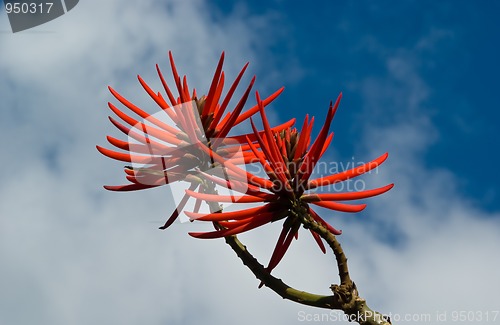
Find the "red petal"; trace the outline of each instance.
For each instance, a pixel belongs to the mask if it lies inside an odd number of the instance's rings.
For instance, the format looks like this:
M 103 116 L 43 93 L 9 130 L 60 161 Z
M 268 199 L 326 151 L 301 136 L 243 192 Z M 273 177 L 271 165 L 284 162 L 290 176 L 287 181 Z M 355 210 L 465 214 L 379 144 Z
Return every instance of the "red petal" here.
M 274 251 L 270 261 L 268 267 L 266 268 L 268 272 L 271 272 L 279 263 L 282 259 L 289 247 L 295 235 L 297 234 L 300 227 L 300 223 L 298 223 L 293 225 L 291 229 L 288 232 L 285 239 L 284 239 L 282 244 L 278 247 L 278 243 Z
M 233 83 L 231 87 L 226 95 L 224 100 L 219 109 L 215 112 L 213 121 L 211 122 L 210 129 L 217 129 L 217 126 L 221 118 L 235 91 L 244 73 L 247 68 L 249 63 L 247 63 L 242 69 Z
M 341 93 L 336 100 L 335 105 L 331 105 L 324 124 L 317 137 L 313 144 L 306 155 L 303 162 L 300 167 L 299 173 L 301 180 L 307 180 L 311 174 L 313 170 L 315 165 L 319 159 L 319 156 L 322 150 L 332 121 L 341 99 L 343 93 Z
M 236 121 L 242 110 L 245 104 L 256 79 L 255 76 L 254 76 L 242 97 L 232 112 L 229 118 L 220 128 L 220 132 L 217 133 L 217 137 L 223 138 L 226 137 L 232 127 L 236 125 L 235 121 Z
M 185 75 L 183 78 L 183 94 L 184 102 L 188 102 L 192 99 L 190 95 L 189 88 L 187 82 L 187 78 Z
M 362 165 L 340 173 L 334 174 L 328 176 L 315 179 L 308 182 L 307 189 L 312 189 L 321 186 L 331 185 L 348 179 L 356 177 L 365 173 L 377 167 L 385 161 L 388 157 L 388 153 L 383 154 L 383 155 L 372 161 Z
M 107 138 L 108 142 L 118 148 L 126 151 L 130 151 L 130 147 L 129 142 L 123 141 L 110 136 L 105 137 Z
M 266 212 L 269 212 L 270 204 L 265 204 L 267 205 L 246 209 L 237 211 L 225 212 L 219 212 L 206 214 L 200 213 L 195 213 L 187 211 L 185 213 L 188 217 L 194 219 L 204 221 L 215 221 L 236 220 L 240 220 Z
M 146 189 L 153 188 L 158 186 L 160 185 L 157 185 L 135 184 L 136 183 L 132 184 L 123 185 L 115 186 L 111 186 L 107 185 L 103 187 L 107 190 L 114 191 L 133 191 Z
M 221 74 L 220 80 L 213 99 L 212 106 L 211 104 L 212 107 L 208 112 L 207 114 L 201 113 L 203 114 L 201 116 L 205 117 L 210 114 L 214 114 L 217 109 L 217 107 L 221 107 L 219 105 L 219 101 L 224 87 L 225 77 L 225 75 L 223 71 Z M 205 104 L 204 109 L 206 106 Z
M 269 222 L 273 218 L 271 213 L 264 218 L 252 221 L 246 224 L 230 229 L 226 229 L 218 231 L 208 232 L 191 232 L 188 234 L 196 238 L 205 239 L 211 239 L 224 237 L 228 236 L 235 235 L 248 231 L 263 225 Z
M 136 130 L 140 130 L 142 133 L 151 135 L 161 140 L 174 144 L 178 145 L 181 141 L 174 135 L 179 133 L 179 131 L 159 121 L 155 118 L 148 116 L 147 120 L 158 126 L 158 124 L 161 124 L 161 129 L 156 128 L 150 125 L 147 125 L 132 118 L 121 111 L 115 106 L 111 103 L 108 103 L 108 105 L 112 111 L 124 121 L 130 125 Z
M 160 144 L 156 142 L 151 142 L 146 145 L 145 144 L 131 143 L 117 139 L 108 135 L 107 138 L 108 142 L 118 148 L 132 153 L 136 153 L 154 155 L 168 155 L 176 153 L 178 149 L 172 147 L 168 147 Z
M 320 201 L 316 201 L 318 202 L 313 202 L 311 203 L 319 206 L 333 210 L 344 212 L 359 212 L 366 208 L 366 204 L 350 205 L 336 202 Z
M 163 230 L 169 227 L 175 220 L 178 217 L 179 213 L 185 206 L 190 197 L 190 196 L 186 194 L 183 197 L 171 215 L 167 220 L 163 226 L 162 226 L 158 228 Z M 188 190 L 193 190 L 197 188 L 199 184 L 191 184 L 191 185 Z
M 261 164 L 266 170 L 266 172 L 271 173 L 277 177 L 279 181 L 283 184 L 288 184 L 288 180 L 286 178 L 283 173 L 284 173 L 281 163 L 275 161 L 270 149 L 276 146 L 274 139 L 270 141 L 261 137 L 254 124 L 252 118 L 250 118 L 252 128 L 254 132 L 255 137 L 256 137 L 260 147 L 264 156 L 259 155 L 259 158 L 262 158 Z
M 339 230 L 338 230 L 332 226 L 327 222 L 320 217 L 313 209 L 309 208 L 309 211 L 314 220 L 316 221 L 325 227 L 334 235 L 341 235 L 343 231 Z
M 168 104 L 163 98 L 160 93 L 155 93 L 143 79 L 138 74 L 138 79 L 140 83 L 153 100 L 160 106 L 163 110 L 173 121 L 177 121 L 177 117 L 171 108 Z
M 309 230 L 320 249 L 323 253 L 324 254 L 326 254 L 326 249 L 322 240 L 320 236 L 315 232 L 310 229 Z
M 203 129 L 196 104 L 192 102 L 181 104 L 184 112 L 186 127 L 186 132 L 189 136 L 190 142 L 204 141 L 205 136 L 205 132 Z
M 299 138 L 297 146 L 294 157 L 294 159 L 298 159 L 303 157 L 305 155 L 307 146 L 310 141 L 310 135 L 314 121 L 314 117 L 312 117 L 310 123 L 307 114 L 302 127 L 302 128 L 299 134 Z
M 170 107 L 167 102 L 154 91 L 152 89 L 144 80 L 140 75 L 137 75 L 138 80 L 144 89 L 157 104 L 164 110 L 166 110 L 170 108 Z
M 165 90 L 169 99 L 171 102 L 172 106 L 176 105 L 176 100 L 173 94 L 168 86 L 158 65 L 159 64 L 156 64 L 156 68 L 158 75 Z M 158 96 L 162 96 L 159 94 L 158 92 Z
M 237 125 L 259 111 L 259 105 L 255 105 L 255 106 L 251 108 L 245 112 L 241 114 L 235 122 L 234 125 Z M 273 101 L 283 92 L 284 88 L 285 87 L 282 87 L 279 89 L 274 93 L 265 99 L 263 101 L 263 105 L 266 106 L 270 104 Z
M 212 194 L 208 194 L 190 191 L 187 190 L 186 193 L 191 196 L 195 198 L 201 199 L 206 201 L 219 202 L 226 202 L 249 203 L 264 202 L 266 199 L 262 197 L 250 196 L 251 195 L 240 196 L 224 195 Z M 270 194 L 266 194 L 269 201 L 273 199 L 274 195 Z
M 216 105 L 215 99 L 219 100 L 217 99 L 219 98 L 215 98 L 216 90 L 218 86 L 224 60 L 224 52 L 222 52 L 215 72 L 212 81 L 209 92 L 208 93 L 205 104 L 203 109 L 202 116 L 207 116 L 209 112 L 213 111 L 212 107 L 210 106 L 215 105 Z
M 241 165 L 246 164 L 255 163 L 259 162 L 259 159 L 252 153 L 244 152 L 242 156 L 234 158 L 229 158 L 227 161 L 235 165 Z
M 329 201 L 335 201 L 354 200 L 367 198 L 382 194 L 390 190 L 395 184 L 390 184 L 388 185 L 374 189 L 355 192 L 342 193 L 308 194 L 302 196 L 301 199 L 306 202 Z
M 180 177 L 177 175 L 168 175 L 166 172 L 164 176 L 159 175 L 155 175 L 139 176 L 141 177 L 130 175 L 126 175 L 126 179 L 133 183 L 139 184 L 154 185 L 159 185 L 157 186 L 168 184 L 177 181 L 184 177 Z
M 281 164 L 281 166 L 285 166 L 283 159 L 280 154 L 275 141 L 269 122 L 265 113 L 263 103 L 260 99 L 259 93 L 256 91 L 256 98 L 258 103 L 263 125 L 264 127 L 265 135 L 267 139 L 267 143 L 269 146 L 269 151 L 271 155 L 266 158 L 275 164 Z M 257 132 L 256 136 L 259 134 Z M 254 132 L 255 134 L 255 127 Z
M 150 155 L 137 155 L 131 154 L 127 152 L 119 152 L 108 149 L 97 145 L 96 147 L 99 152 L 104 155 L 110 158 L 121 161 L 138 164 L 159 165 L 167 167 L 172 167 L 172 164 L 177 162 L 179 158 L 174 158 L 158 156 Z
M 250 222 L 254 219 L 254 217 L 250 217 L 241 220 L 233 221 L 220 221 L 218 222 L 220 226 L 230 229 L 233 228 L 246 224 Z
M 333 138 L 334 134 L 333 132 L 331 133 L 330 133 L 328 137 L 325 141 L 322 148 L 320 153 L 318 157 L 318 161 L 320 159 L 328 148 Z
M 252 143 L 247 136 L 247 140 L 250 147 L 255 156 L 256 156 L 267 173 L 273 172 L 270 166 L 265 159 L 264 155 L 260 152 L 257 150 L 256 146 L 252 144 Z M 263 146 L 263 150 L 265 150 L 264 148 Z
M 173 77 L 177 87 L 179 95 L 181 96 L 181 102 L 186 102 L 186 100 L 183 100 L 183 91 L 179 75 L 178 75 L 174 60 L 171 51 L 169 51 L 169 58 L 171 66 Z M 174 107 L 177 104 L 173 104 Z
M 232 179 L 230 181 L 226 179 L 222 179 L 208 174 L 204 172 L 199 172 L 200 175 L 209 180 L 214 182 L 218 185 L 222 186 L 229 189 L 250 195 L 260 197 L 266 197 L 268 193 L 261 192 L 259 187 L 257 187 L 251 184 L 242 183 Z
M 237 141 L 241 143 L 246 143 L 246 138 L 248 137 L 249 138 L 251 142 L 253 142 L 257 141 L 257 140 L 254 133 L 250 133 L 250 134 L 239 135 L 235 136 L 225 137 L 228 139 L 232 139 Z M 290 127 L 294 124 L 296 119 L 294 118 L 286 122 L 271 129 L 273 133 L 276 133 L 281 131 Z M 265 132 L 260 130 L 259 134 L 263 134 Z
M 282 230 L 278 239 L 270 259 L 267 269 L 269 269 L 269 267 L 273 266 L 273 268 L 278 264 L 276 260 L 281 259 L 284 253 L 282 250 L 283 244 L 291 228 L 289 224 L 285 223 L 284 222 Z M 262 282 L 261 284 L 259 287 L 262 287 Z
M 142 118 L 147 120 L 161 128 L 174 134 L 178 132 L 176 129 L 164 123 L 141 109 L 132 103 L 122 96 L 111 87 L 108 87 L 113 96 L 121 103 Z M 122 117 L 121 115 L 125 116 L 130 120 L 128 116 L 124 114 L 115 107 L 111 107 L 112 103 L 108 103 L 108 105 L 118 116 Z M 175 116 L 171 118 L 176 122 Z M 128 122 L 132 126 L 138 122 L 131 124 Z M 121 114 L 117 113 L 118 110 Z M 128 121 L 125 118 L 124 121 Z
M 132 162 L 132 159 L 130 154 L 129 153 L 125 153 L 113 151 L 102 147 L 97 145 L 96 147 L 99 152 L 104 155 L 110 158 L 121 161 L 128 162 Z M 146 158 L 145 159 L 146 163 L 150 161 L 152 157 L 142 156 L 137 156 L 135 157 L 139 159 L 138 160 Z M 134 159 L 134 161 L 138 161 L 136 160 Z

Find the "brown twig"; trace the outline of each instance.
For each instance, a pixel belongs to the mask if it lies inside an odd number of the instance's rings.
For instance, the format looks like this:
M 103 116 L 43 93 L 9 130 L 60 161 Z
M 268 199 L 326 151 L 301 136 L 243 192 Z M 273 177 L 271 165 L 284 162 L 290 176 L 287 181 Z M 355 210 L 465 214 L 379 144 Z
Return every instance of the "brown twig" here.
M 340 285 L 333 284 L 330 287 L 334 295 L 320 295 L 298 290 L 288 285 L 281 280 L 270 274 L 266 269 L 248 250 L 245 245 L 241 243 L 235 235 L 225 237 L 225 241 L 233 250 L 242 261 L 263 284 L 275 292 L 283 298 L 305 305 L 321 308 L 330 309 L 336 309 L 344 311 L 350 321 L 355 321 L 362 325 L 391 325 L 390 319 L 375 311 L 368 307 L 365 300 L 359 296 L 356 286 L 350 277 L 347 263 L 347 259 L 341 246 L 334 234 L 313 219 L 305 207 L 303 206 L 294 212 L 299 218 L 304 227 L 313 231 L 326 241 L 335 255 L 339 272 L 340 281 Z M 204 182 L 205 192 L 217 193 L 215 186 L 212 182 Z M 207 202 L 210 208 L 211 212 L 221 212 L 221 206 L 216 202 Z M 220 225 L 214 222 L 215 229 L 221 229 Z

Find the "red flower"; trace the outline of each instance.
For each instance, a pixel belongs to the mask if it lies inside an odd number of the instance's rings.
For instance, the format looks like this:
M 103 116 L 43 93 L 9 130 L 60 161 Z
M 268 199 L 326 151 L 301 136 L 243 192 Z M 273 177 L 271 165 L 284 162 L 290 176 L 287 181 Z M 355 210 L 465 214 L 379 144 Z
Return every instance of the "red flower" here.
M 121 151 L 112 150 L 97 146 L 98 151 L 110 158 L 134 164 L 125 168 L 126 177 L 130 184 L 104 187 L 113 191 L 131 191 L 151 188 L 178 181 L 187 181 L 191 183 L 190 191 L 200 188 L 196 170 L 205 170 L 212 165 L 212 155 L 216 154 L 234 164 L 241 164 L 250 162 L 256 158 L 249 144 L 241 144 L 241 140 L 256 141 L 256 133 L 250 135 L 228 136 L 231 129 L 257 112 L 261 106 L 265 106 L 279 96 L 283 89 L 281 88 L 262 102 L 246 111 L 242 112 L 255 80 L 254 76 L 239 101 L 232 111 L 226 113 L 230 101 L 248 65 L 244 66 L 224 97 L 222 95 L 225 77 L 222 67 L 225 53 L 222 53 L 207 95 L 198 97 L 195 89 L 191 93 L 185 76 L 181 79 L 178 73 L 171 53 L 169 53 L 170 62 L 178 96 L 174 96 L 157 65 L 158 75 L 166 93 L 169 103 L 160 92 L 153 91 L 139 75 L 138 79 L 143 88 L 162 110 L 158 113 L 151 115 L 130 102 L 109 86 L 110 93 L 122 104 L 140 118 L 135 118 L 119 109 L 112 103 L 108 103 L 109 108 L 121 119 L 125 122 L 125 125 L 110 116 L 109 119 L 119 130 L 128 135 L 130 141 L 124 141 L 108 136 L 106 140 Z M 168 227 L 177 217 L 190 197 L 186 194 L 170 217 L 162 228 Z M 289 121 L 273 130 L 277 131 L 293 125 L 294 120 Z M 202 202 L 198 200 L 196 207 Z
M 311 132 L 314 120 L 306 117 L 300 132 L 289 127 L 278 131 L 271 129 L 264 110 L 264 103 L 257 92 L 257 101 L 265 132 L 258 132 L 252 120 L 252 127 L 260 149 L 248 138 L 248 144 L 268 175 L 268 179 L 242 173 L 236 166 L 227 165 L 227 172 L 235 179 L 231 181 L 222 180 L 216 176 L 203 173 L 206 179 L 244 194 L 237 197 L 194 192 L 187 189 L 188 194 L 197 199 L 217 202 L 262 203 L 263 205 L 238 211 L 204 214 L 193 212 L 185 212 L 191 219 L 216 222 L 221 227 L 211 232 L 193 232 L 189 235 L 198 238 L 218 238 L 238 234 L 281 219 L 285 219 L 282 230 L 267 268 L 269 272 L 279 263 L 291 243 L 292 239 L 297 236 L 301 223 L 301 215 L 308 214 L 317 222 L 337 236 L 342 233 L 324 220 L 313 210 L 312 205 L 344 212 L 359 212 L 365 208 L 367 204 L 351 204 L 340 202 L 367 198 L 381 194 L 391 189 L 393 184 L 370 190 L 342 193 L 310 193 L 311 190 L 345 181 L 365 173 L 379 166 L 388 157 L 387 153 L 368 163 L 342 172 L 310 180 L 311 173 L 333 138 L 333 133 L 329 133 L 330 125 L 341 98 L 341 94 L 333 106 L 331 102 L 326 120 L 316 139 L 311 145 Z M 310 231 L 323 252 L 325 252 L 324 244 L 318 234 Z M 223 157 L 215 157 L 217 161 Z

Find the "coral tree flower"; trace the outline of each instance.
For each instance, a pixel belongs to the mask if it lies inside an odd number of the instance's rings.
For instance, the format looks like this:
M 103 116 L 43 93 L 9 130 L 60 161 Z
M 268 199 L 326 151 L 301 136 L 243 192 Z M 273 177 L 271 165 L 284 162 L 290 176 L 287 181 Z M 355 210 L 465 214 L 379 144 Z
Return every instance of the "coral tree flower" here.
M 227 112 L 230 101 L 249 63 L 243 67 L 224 97 L 222 95 L 225 78 L 223 70 L 224 52 L 221 56 L 215 72 L 207 95 L 198 97 L 195 88 L 191 93 L 185 76 L 181 79 L 177 71 L 172 54 L 169 52 L 170 65 L 178 96 L 174 96 L 157 64 L 157 73 L 165 91 L 168 102 L 160 92 L 156 92 L 138 75 L 138 79 L 143 88 L 161 109 L 161 113 L 170 118 L 173 123 L 167 123 L 156 114 L 151 115 L 129 101 L 112 88 L 108 87 L 113 96 L 133 114 L 125 113 L 113 104 L 108 102 L 109 107 L 125 124 L 109 116 L 112 124 L 129 137 L 129 141 L 123 141 L 108 135 L 107 141 L 121 151 L 111 150 L 97 145 L 98 152 L 113 159 L 134 164 L 125 168 L 126 177 L 130 184 L 104 187 L 112 191 L 131 191 L 151 188 L 178 181 L 187 181 L 191 183 L 190 190 L 201 190 L 199 180 L 194 170 L 205 170 L 214 163 L 211 156 L 216 155 L 234 164 L 241 164 L 251 162 L 256 158 L 249 144 L 241 144 L 241 140 L 257 142 L 256 134 L 233 136 L 227 136 L 232 128 L 250 117 L 279 96 L 283 88 L 278 90 L 259 104 L 243 112 L 244 106 L 255 81 L 254 76 L 242 96 L 232 110 Z M 177 217 L 190 197 L 186 194 L 170 217 L 161 229 L 167 228 Z M 293 124 L 294 119 L 276 128 L 275 131 L 283 129 Z M 195 207 L 199 208 L 201 201 L 197 200 Z M 240 156 L 235 156 L 235 152 L 241 152 Z
M 220 226 L 217 230 L 209 232 L 193 232 L 189 235 L 198 238 L 218 238 L 238 234 L 281 219 L 286 219 L 267 268 L 269 272 L 276 267 L 289 247 L 293 238 L 297 237 L 301 222 L 301 214 L 309 214 L 312 219 L 336 235 L 342 234 L 318 215 L 312 206 L 317 206 L 341 212 L 359 212 L 365 208 L 367 204 L 350 204 L 342 202 L 368 198 L 384 193 L 392 188 L 393 184 L 374 189 L 343 193 L 310 193 L 314 189 L 324 187 L 348 180 L 363 174 L 379 166 L 388 157 L 387 153 L 370 162 L 345 171 L 314 179 L 309 179 L 315 166 L 328 147 L 333 137 L 333 133 L 329 133 L 329 128 L 342 96 L 340 94 L 334 105 L 331 103 L 325 122 L 316 139 L 311 143 L 311 135 L 314 119 L 305 118 L 301 131 L 291 127 L 278 131 L 272 131 L 264 110 L 264 103 L 257 92 L 257 100 L 264 128 L 264 133 L 258 132 L 252 120 L 252 127 L 259 146 L 253 144 L 248 138 L 248 144 L 266 172 L 268 178 L 262 178 L 256 175 L 241 177 L 231 182 L 223 181 L 214 176 L 206 174 L 206 178 L 237 191 L 241 191 L 243 195 L 236 197 L 194 192 L 187 189 L 188 194 L 198 199 L 219 202 L 224 201 L 244 203 L 261 203 L 262 205 L 237 211 L 205 214 L 185 211 L 186 215 L 196 220 L 216 222 Z M 317 233 L 310 231 L 322 251 L 326 251 L 323 242 Z M 245 175 L 238 172 L 237 167 L 231 166 L 228 172 L 238 175 Z M 248 182 L 248 187 L 241 186 L 244 182 Z

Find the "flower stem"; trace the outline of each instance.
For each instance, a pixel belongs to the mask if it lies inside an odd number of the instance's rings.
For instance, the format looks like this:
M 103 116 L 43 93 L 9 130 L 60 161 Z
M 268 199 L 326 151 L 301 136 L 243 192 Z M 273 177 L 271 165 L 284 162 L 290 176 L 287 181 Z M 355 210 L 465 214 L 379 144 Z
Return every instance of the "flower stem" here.
M 283 298 L 302 304 L 321 308 L 334 309 L 341 309 L 341 307 L 333 296 L 327 296 L 310 293 L 305 291 L 301 291 L 291 287 L 279 279 L 270 274 L 247 249 L 245 245 L 242 244 L 236 236 L 229 236 L 225 238 L 226 243 L 235 251 L 238 257 L 242 260 L 243 264 L 249 268 L 255 276 L 267 286 Z
M 279 279 L 270 274 L 247 249 L 239 240 L 236 236 L 229 236 L 225 238 L 226 243 L 234 250 L 245 266 L 249 268 L 254 275 L 268 287 L 283 298 L 305 305 L 321 308 L 342 310 L 347 315 L 349 319 L 363 325 L 391 325 L 390 320 L 385 318 L 382 314 L 374 311 L 368 307 L 365 300 L 359 297 L 355 284 L 351 281 L 351 286 L 343 284 L 339 285 L 333 285 L 330 287 L 334 294 L 329 296 L 310 293 L 305 291 L 301 291 L 291 287 Z M 344 255 L 341 248 L 334 235 L 330 233 L 333 238 L 328 240 L 328 244 L 337 251 L 335 256 Z M 348 260 L 344 256 L 345 262 Z M 348 278 L 348 273 L 344 275 Z M 346 263 L 344 268 L 347 269 Z
M 378 312 L 374 311 L 366 305 L 366 300 L 360 297 L 355 284 L 351 279 L 348 270 L 347 259 L 342 248 L 335 235 L 322 225 L 315 221 L 309 213 L 305 211 L 301 211 L 301 221 L 304 227 L 313 231 L 323 238 L 328 244 L 336 257 L 340 280 L 340 285 L 332 284 L 330 288 L 334 294 L 335 299 L 340 308 L 348 316 L 350 320 L 356 321 L 363 325 L 387 325 L 391 324 L 390 319 Z

